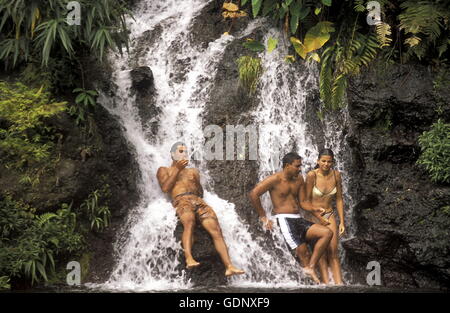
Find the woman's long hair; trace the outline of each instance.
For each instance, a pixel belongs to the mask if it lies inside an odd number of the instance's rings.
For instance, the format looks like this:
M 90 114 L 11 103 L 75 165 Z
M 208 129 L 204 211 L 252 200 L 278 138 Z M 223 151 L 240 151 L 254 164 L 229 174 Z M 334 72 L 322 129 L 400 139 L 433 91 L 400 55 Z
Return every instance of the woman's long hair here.
M 325 148 L 319 151 L 318 161 L 322 156 L 331 156 L 333 161 L 334 161 L 334 154 L 332 150 L 327 148 Z M 319 166 L 317 163 L 316 166 L 313 168 L 315 169 L 319 168 Z

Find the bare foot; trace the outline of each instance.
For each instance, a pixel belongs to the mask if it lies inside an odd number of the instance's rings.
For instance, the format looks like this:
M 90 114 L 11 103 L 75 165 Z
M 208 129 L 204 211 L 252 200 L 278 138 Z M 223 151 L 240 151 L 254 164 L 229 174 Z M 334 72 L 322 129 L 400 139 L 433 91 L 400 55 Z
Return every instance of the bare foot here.
M 201 264 L 193 259 L 188 259 L 190 260 L 186 260 L 186 267 L 189 269 L 193 268 L 200 265 Z
M 242 270 L 238 269 L 232 265 L 228 266 L 230 267 L 227 267 L 225 274 L 225 276 L 230 277 L 228 276 L 236 275 L 240 275 L 246 273 Z
M 309 267 L 304 267 L 303 269 L 306 275 L 308 275 L 311 279 L 318 284 L 320 284 L 320 281 L 317 276 L 314 270 L 315 269 L 313 269 Z

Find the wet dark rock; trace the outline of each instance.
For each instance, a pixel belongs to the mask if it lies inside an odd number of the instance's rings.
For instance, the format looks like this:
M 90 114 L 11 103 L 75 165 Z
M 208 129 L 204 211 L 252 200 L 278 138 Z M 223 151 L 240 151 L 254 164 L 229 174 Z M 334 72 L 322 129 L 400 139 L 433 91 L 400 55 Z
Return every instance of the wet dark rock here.
M 373 71 L 364 74 L 353 80 L 349 87 L 349 110 L 353 124 L 352 134 L 349 139 L 349 145 L 359 160 L 354 169 L 356 183 L 352 187 L 357 190 L 357 200 L 354 212 L 357 229 L 355 238 L 343 242 L 350 271 L 354 273 L 357 281 L 364 283 L 368 272 L 365 268 L 368 262 L 374 260 L 381 264 L 382 282 L 384 286 L 449 288 L 450 284 L 450 242 L 448 238 L 450 226 L 450 218 L 448 207 L 450 200 L 450 187 L 433 183 L 424 169 L 416 164 L 420 151 L 417 137 L 438 119 L 437 105 L 432 86 L 433 74 L 421 66 L 404 65 L 390 67 L 388 72 L 381 76 Z M 447 98 L 444 108 L 448 112 L 450 107 Z
M 213 287 L 225 284 L 227 279 L 224 274 L 225 272 L 225 268 L 217 252 L 214 247 L 212 239 L 205 229 L 198 223 L 197 224 L 194 230 L 194 243 L 192 249 L 193 256 L 201 265 L 191 269 L 186 269 L 186 265 L 184 255 L 180 257 L 180 265 L 179 267 L 180 271 L 185 270 L 186 272 L 186 278 L 192 282 L 195 286 Z M 183 229 L 181 223 L 178 223 L 175 233 L 175 237 L 181 242 L 181 240 Z
M 136 90 L 136 92 L 143 94 L 153 93 L 154 91 L 154 83 L 153 74 L 151 70 L 148 66 L 142 66 L 132 70 L 130 73 L 132 83 L 132 87 Z
M 133 69 L 130 73 L 132 84 L 132 88 L 136 97 L 136 102 L 143 127 L 148 131 L 148 137 L 150 141 L 156 135 L 158 128 L 158 115 L 162 112 L 155 104 L 156 90 L 155 90 L 153 74 L 151 70 L 148 66 L 141 66 Z

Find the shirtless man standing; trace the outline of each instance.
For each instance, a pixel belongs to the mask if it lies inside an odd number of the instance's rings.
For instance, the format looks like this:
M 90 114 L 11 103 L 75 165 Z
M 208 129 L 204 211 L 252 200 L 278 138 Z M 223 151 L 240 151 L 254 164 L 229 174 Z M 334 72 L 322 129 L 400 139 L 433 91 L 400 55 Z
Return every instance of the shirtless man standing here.
M 305 186 L 303 178 L 300 173 L 301 163 L 301 157 L 296 153 L 291 152 L 285 155 L 283 159 L 283 170 L 272 175 L 260 182 L 250 193 L 250 198 L 253 205 L 256 209 L 266 229 L 273 230 L 273 222 L 267 218 L 259 197 L 266 192 L 269 191 L 274 208 L 273 211 L 286 242 L 291 249 L 295 249 L 295 253 L 303 264 L 305 273 L 311 277 L 316 283 L 320 283 L 315 271 L 315 267 L 318 261 L 327 248 L 333 236 L 333 232 L 326 227 L 318 224 L 314 224 L 300 217 L 299 211 L 301 206 L 307 211 L 323 213 L 325 211 L 321 208 L 316 208 L 306 201 Z M 314 248 L 310 258 L 307 257 L 307 241 L 315 242 Z
M 195 260 L 192 255 L 193 234 L 196 218 L 211 236 L 215 247 L 226 269 L 225 276 L 243 274 L 245 272 L 233 266 L 230 259 L 217 217 L 213 209 L 204 202 L 203 198 L 203 189 L 200 183 L 200 175 L 198 169 L 192 168 L 186 168 L 188 162 L 187 146 L 180 142 L 176 142 L 171 149 L 172 163 L 170 167 L 160 167 L 157 172 L 157 178 L 161 188 L 164 193 L 169 193 L 172 199 L 172 203 L 183 226 L 182 243 L 185 255 L 187 268 L 197 267 L 200 263 Z

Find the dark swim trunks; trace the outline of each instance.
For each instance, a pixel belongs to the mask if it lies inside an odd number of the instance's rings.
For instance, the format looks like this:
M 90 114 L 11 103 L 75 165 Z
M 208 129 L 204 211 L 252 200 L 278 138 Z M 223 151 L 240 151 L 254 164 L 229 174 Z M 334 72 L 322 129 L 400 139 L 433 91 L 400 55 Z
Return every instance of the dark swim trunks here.
M 277 214 L 275 216 L 279 225 L 285 240 L 288 245 L 291 249 L 296 249 L 300 245 L 306 242 L 306 234 L 308 230 L 314 223 L 301 218 L 299 214 Z
M 208 206 L 204 200 L 195 194 L 191 192 L 180 194 L 174 197 L 172 204 L 175 207 L 177 216 L 180 217 L 186 213 L 190 212 L 194 213 L 197 218 L 201 221 L 207 218 L 212 218 L 217 220 L 217 217 L 213 209 L 209 206 Z

